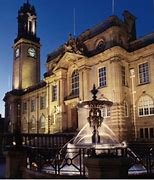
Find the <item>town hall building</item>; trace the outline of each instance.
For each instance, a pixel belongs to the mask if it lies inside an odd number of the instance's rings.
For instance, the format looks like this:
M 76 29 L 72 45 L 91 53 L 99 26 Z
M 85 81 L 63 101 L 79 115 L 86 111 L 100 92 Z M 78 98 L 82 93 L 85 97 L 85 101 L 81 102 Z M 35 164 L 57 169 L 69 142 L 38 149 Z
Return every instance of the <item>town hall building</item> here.
M 88 110 L 78 108 L 79 103 L 92 99 L 91 90 L 94 83 L 100 92 L 96 95 L 99 100 L 109 100 L 113 102 L 112 107 L 102 107 L 102 114 L 104 117 L 104 121 L 111 129 L 120 141 L 124 140 L 131 141 L 135 140 L 140 141 L 149 141 L 154 139 L 154 70 L 154 33 L 149 34 L 141 38 L 137 38 L 136 33 L 136 17 L 127 11 L 123 11 L 123 21 L 116 16 L 111 16 L 97 25 L 87 30 L 75 38 L 70 34 L 68 41 L 49 54 L 46 61 L 46 71 L 42 80 L 40 80 L 40 40 L 37 36 L 37 17 L 35 8 L 28 1 L 18 10 L 18 32 L 13 45 L 14 56 L 13 61 L 13 83 L 12 90 L 6 93 L 4 98 L 5 104 L 6 131 L 14 132 L 17 127 L 20 128 L 22 133 L 47 133 L 51 134 L 61 132 L 78 132 L 87 122 Z

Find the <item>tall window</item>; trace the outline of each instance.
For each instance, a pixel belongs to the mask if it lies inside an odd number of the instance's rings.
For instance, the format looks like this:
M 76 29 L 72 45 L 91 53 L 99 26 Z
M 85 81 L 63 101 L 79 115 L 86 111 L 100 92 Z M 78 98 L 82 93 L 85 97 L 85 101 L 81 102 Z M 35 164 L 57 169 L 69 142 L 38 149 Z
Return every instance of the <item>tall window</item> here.
M 142 96 L 139 101 L 138 104 L 138 112 L 139 116 L 147 116 L 154 115 L 154 103 L 152 98 L 146 95 L 144 96 Z
M 149 131 L 150 129 L 150 138 L 154 138 L 154 128 L 150 128 Z
M 72 74 L 72 95 L 79 95 L 79 73 L 76 69 Z
M 99 69 L 99 86 L 101 87 L 105 87 L 106 85 L 106 67 L 103 67 Z
M 144 132 L 143 128 L 140 128 L 140 138 L 144 138 Z
M 27 113 L 27 102 L 23 102 L 23 114 Z
M 148 62 L 144 63 L 139 65 L 139 83 L 142 84 L 150 82 L 149 81 L 149 71 Z
M 35 99 L 32 99 L 31 102 L 31 112 L 34 112 L 35 110 Z
M 46 119 L 44 115 L 42 114 L 40 118 L 40 128 L 45 128 L 45 123 Z
M 142 128 L 138 129 L 141 131 L 139 131 L 140 135 L 140 138 L 150 139 L 154 138 L 154 128 L 152 127 L 148 128 Z
M 121 70 L 122 78 L 122 85 L 125 86 L 126 86 L 126 78 L 125 67 L 123 66 L 121 66 Z
M 34 116 L 32 116 L 31 121 L 31 129 L 35 129 L 36 127 L 36 120 Z
M 52 101 L 56 101 L 57 99 L 57 85 L 53 85 L 55 86 L 52 86 Z
M 40 109 L 45 109 L 46 107 L 46 100 L 45 96 L 41 96 L 40 99 Z

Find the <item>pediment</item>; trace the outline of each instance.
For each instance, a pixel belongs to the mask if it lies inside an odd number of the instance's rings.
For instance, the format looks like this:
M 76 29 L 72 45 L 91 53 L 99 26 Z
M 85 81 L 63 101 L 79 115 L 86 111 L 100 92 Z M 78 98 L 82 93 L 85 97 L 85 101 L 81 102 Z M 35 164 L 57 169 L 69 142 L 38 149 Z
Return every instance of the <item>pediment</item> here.
M 81 55 L 69 52 L 65 52 L 65 53 L 60 59 L 53 70 L 53 71 L 57 71 L 55 70 L 62 68 L 68 69 L 69 67 L 70 66 L 71 66 L 77 62 L 75 61 L 77 61 L 85 56 Z

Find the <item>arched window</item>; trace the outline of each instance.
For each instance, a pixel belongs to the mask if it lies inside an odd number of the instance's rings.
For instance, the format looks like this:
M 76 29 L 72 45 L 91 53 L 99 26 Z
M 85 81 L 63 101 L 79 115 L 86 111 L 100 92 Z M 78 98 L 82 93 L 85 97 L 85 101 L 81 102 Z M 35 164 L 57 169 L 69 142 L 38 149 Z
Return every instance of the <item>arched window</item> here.
M 128 109 L 128 105 L 126 101 L 124 101 L 124 117 L 128 117 L 129 116 Z
M 40 118 L 40 128 L 45 128 L 46 117 L 42 114 Z
M 71 76 L 72 80 L 72 95 L 79 95 L 79 73 L 76 69 L 72 74 L 72 78 Z
M 147 116 L 154 115 L 154 103 L 152 98 L 147 95 L 144 95 L 146 96 L 142 96 L 139 100 L 138 105 L 138 115 L 141 116 Z
M 98 41 L 96 45 L 96 49 L 99 50 L 103 50 L 105 47 L 105 41 L 102 39 Z
M 32 116 L 31 121 L 31 129 L 35 129 L 36 127 L 36 120 L 34 116 Z

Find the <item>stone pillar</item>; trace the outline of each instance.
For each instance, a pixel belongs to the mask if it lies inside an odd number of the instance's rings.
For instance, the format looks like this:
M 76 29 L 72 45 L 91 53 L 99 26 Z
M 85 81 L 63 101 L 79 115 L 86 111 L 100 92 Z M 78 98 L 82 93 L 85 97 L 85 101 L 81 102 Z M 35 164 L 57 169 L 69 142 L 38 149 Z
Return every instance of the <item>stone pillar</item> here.
M 9 150 L 11 151 L 6 151 L 5 150 L 4 155 L 6 159 L 6 167 L 5 178 L 8 179 L 13 178 L 17 179 L 18 178 L 22 178 L 22 169 L 25 168 L 26 168 L 26 154 L 25 156 L 24 152 L 16 150 L 17 151 L 13 150 L 14 151 Z
M 84 101 L 89 99 L 89 89 L 90 91 L 89 84 L 89 74 L 90 68 L 86 67 L 85 69 L 84 67 L 83 74 L 83 88 L 84 94 L 83 99 Z
M 58 104 L 59 108 L 60 108 L 58 113 L 59 113 L 58 117 L 59 121 L 59 129 L 60 127 L 59 131 L 62 131 L 66 129 L 67 127 L 67 122 L 66 111 L 66 107 L 64 103 L 64 100 L 66 96 L 67 88 L 66 80 L 67 76 L 67 72 L 64 70 L 63 70 L 59 80 L 58 83 L 58 93 L 59 91 L 58 97 L 59 95 Z
M 40 131 L 39 122 L 39 107 L 40 109 L 39 105 L 40 103 L 39 98 L 39 94 L 37 94 L 36 99 L 36 114 L 37 128 L 37 133 L 41 133 L 38 131 Z

